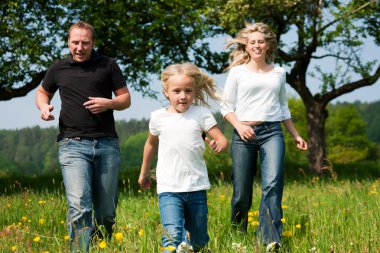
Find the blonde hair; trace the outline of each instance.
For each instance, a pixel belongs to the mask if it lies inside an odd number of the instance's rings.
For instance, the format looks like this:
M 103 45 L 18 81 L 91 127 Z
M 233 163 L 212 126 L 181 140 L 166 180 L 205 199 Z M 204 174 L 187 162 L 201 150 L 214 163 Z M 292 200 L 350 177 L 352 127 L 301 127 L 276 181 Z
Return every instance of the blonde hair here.
M 95 30 L 93 26 L 86 22 L 82 21 L 78 21 L 71 26 L 68 31 L 68 37 L 70 40 L 70 35 L 71 31 L 75 28 L 80 29 L 84 29 L 90 31 L 92 35 L 92 40 L 94 43 L 95 39 Z
M 204 105 L 209 106 L 208 101 L 207 103 L 207 98 L 210 97 L 215 100 L 220 100 L 220 96 L 218 94 L 216 85 L 214 79 L 209 76 L 201 71 L 201 69 L 194 64 L 187 62 L 180 64 L 172 64 L 165 68 L 161 75 L 161 81 L 163 86 L 163 90 L 167 92 L 170 82 L 170 78 L 176 75 L 185 75 L 193 79 L 194 87 L 195 87 L 194 104 L 200 105 Z
M 269 26 L 263 23 L 256 23 L 254 24 L 246 23 L 244 28 L 239 31 L 236 37 L 230 40 L 229 41 L 226 47 L 228 48 L 232 46 L 236 46 L 235 47 L 230 54 L 229 60 L 230 64 L 226 69 L 227 70 L 235 66 L 245 64 L 249 62 L 250 58 L 249 54 L 246 50 L 246 46 L 248 43 L 248 38 L 249 34 L 256 32 L 264 33 L 266 43 L 268 44 L 268 49 L 266 53 L 265 60 L 267 64 L 273 63 L 277 49 L 277 45 L 276 36 Z

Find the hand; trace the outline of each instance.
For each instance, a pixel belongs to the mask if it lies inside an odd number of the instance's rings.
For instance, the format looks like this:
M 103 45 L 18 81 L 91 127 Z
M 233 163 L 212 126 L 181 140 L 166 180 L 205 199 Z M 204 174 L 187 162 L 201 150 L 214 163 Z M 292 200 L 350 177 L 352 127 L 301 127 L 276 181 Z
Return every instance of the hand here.
M 253 141 L 256 137 L 256 135 L 254 131 L 251 126 L 246 125 L 242 124 L 238 124 L 240 125 L 235 129 L 238 131 L 239 135 L 243 141 L 244 142 Z
M 151 181 L 148 175 L 146 175 L 140 174 L 138 181 L 139 184 L 142 189 L 150 189 L 151 185 Z
M 299 136 L 295 138 L 296 147 L 300 150 L 306 151 L 308 149 L 308 145 L 307 142 L 302 139 L 303 138 Z
M 55 119 L 54 115 L 51 113 L 54 109 L 54 106 L 52 105 L 47 104 L 47 105 L 42 108 L 41 107 L 40 113 L 41 111 L 41 119 L 45 120 L 46 121 L 50 121 Z
M 98 114 L 104 112 L 109 109 L 110 109 L 110 99 L 98 97 L 89 97 L 89 100 L 82 105 L 92 113 L 94 114 Z
M 212 150 L 218 153 L 220 153 L 222 151 L 222 147 L 220 143 L 214 140 L 211 140 L 207 137 L 205 137 L 205 142 L 209 145 Z

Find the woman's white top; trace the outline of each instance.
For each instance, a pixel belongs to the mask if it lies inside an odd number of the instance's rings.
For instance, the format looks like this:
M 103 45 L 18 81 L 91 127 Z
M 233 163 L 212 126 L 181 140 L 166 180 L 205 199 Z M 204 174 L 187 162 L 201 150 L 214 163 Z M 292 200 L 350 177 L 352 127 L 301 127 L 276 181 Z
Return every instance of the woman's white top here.
M 159 109 L 151 113 L 149 128 L 151 134 L 159 137 L 158 158 L 156 170 L 157 182 L 157 193 L 168 192 L 189 192 L 209 189 L 210 187 L 206 164 L 203 158 L 205 143 L 202 137 L 202 132 L 207 132 L 217 123 L 211 112 L 207 108 L 193 105 L 185 112 L 181 113 L 175 113 L 169 112 L 164 108 Z
M 240 65 L 231 68 L 227 77 L 224 89 L 224 98 L 221 104 L 221 112 L 224 117 L 231 112 L 235 113 L 239 121 L 265 121 L 269 122 L 278 121 L 282 121 L 291 118 L 285 89 L 286 77 L 286 71 L 281 67 L 275 67 L 272 71 L 264 73 L 255 72 L 251 70 L 245 65 Z

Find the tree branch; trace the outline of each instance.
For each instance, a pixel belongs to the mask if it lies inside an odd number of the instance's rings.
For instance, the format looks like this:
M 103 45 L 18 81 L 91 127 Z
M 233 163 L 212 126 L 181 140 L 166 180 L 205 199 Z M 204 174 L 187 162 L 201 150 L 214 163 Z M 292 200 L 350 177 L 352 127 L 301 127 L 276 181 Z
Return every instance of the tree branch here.
M 324 94 L 321 99 L 322 103 L 326 104 L 330 102 L 332 100 L 344 94 L 354 91 L 355 89 L 363 87 L 372 85 L 378 81 L 380 77 L 380 64 L 374 74 L 370 76 L 357 81 L 346 84 L 336 89 L 334 89 Z
M 376 0 L 371 0 L 373 1 L 370 1 L 365 4 L 364 4 L 355 10 L 352 11 L 330 22 L 325 25 L 320 29 L 317 32 L 316 30 L 316 34 L 318 34 L 322 32 L 330 26 L 334 24 L 335 23 L 339 22 L 340 20 L 345 19 L 368 6 L 369 5 L 376 2 Z
M 46 71 L 42 71 L 35 74 L 30 82 L 19 88 L 15 88 L 3 86 L 0 87 L 0 101 L 6 101 L 11 99 L 15 97 L 21 97 L 26 95 L 32 90 L 36 88 L 42 81 L 46 73 Z

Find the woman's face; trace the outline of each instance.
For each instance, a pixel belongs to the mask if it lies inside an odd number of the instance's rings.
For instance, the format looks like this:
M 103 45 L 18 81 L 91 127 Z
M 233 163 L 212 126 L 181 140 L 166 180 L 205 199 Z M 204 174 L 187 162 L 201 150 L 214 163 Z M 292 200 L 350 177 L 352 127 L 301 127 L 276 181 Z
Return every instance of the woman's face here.
M 250 56 L 251 60 L 264 60 L 265 62 L 265 58 L 268 48 L 269 50 L 269 46 L 265 39 L 265 35 L 263 33 L 259 32 L 253 32 L 248 35 L 248 42 L 246 46 L 246 50 Z

